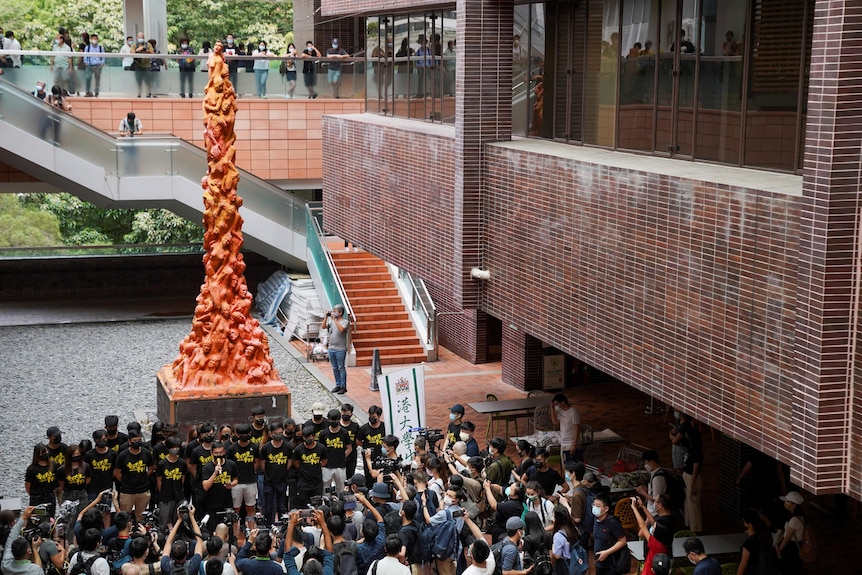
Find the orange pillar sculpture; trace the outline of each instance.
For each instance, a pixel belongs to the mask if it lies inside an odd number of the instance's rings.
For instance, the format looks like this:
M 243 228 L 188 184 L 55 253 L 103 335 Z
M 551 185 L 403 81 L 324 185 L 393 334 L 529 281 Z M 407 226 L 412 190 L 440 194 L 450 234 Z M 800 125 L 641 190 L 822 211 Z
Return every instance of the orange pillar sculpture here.
M 235 165 L 235 133 L 236 95 L 231 82 L 221 43 L 217 42 L 208 60 L 209 78 L 203 103 L 204 119 L 204 140 L 207 151 L 208 173 L 202 180 L 204 207 L 204 256 L 205 280 L 198 297 L 191 331 L 179 346 L 179 355 L 171 365 L 165 365 L 159 373 L 159 419 L 175 424 L 214 419 L 221 423 L 245 419 L 253 403 L 261 403 L 262 396 L 272 396 L 270 409 L 289 414 L 289 392 L 274 367 L 266 336 L 258 321 L 250 316 L 252 301 L 244 275 L 242 218 L 238 212 L 243 200 L 237 195 L 239 175 Z M 195 399 L 195 410 L 183 410 L 181 402 Z

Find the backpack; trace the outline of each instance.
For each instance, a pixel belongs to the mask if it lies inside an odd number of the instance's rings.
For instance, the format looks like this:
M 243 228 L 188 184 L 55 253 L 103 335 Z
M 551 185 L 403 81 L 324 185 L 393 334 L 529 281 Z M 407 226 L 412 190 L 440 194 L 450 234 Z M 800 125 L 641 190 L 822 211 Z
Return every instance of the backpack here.
M 171 569 L 169 575 L 188 575 L 187 568 L 187 561 L 180 564 L 177 564 L 175 560 L 171 560 Z
M 346 541 L 335 545 L 334 571 L 335 575 L 358 575 L 358 567 L 356 561 L 356 543 L 352 541 Z
M 655 477 L 665 477 L 666 489 L 665 493 L 671 498 L 671 508 L 674 513 L 679 512 L 684 506 L 686 495 L 685 486 L 680 477 L 675 474 L 669 473 L 666 469 L 662 468 L 656 472 Z
M 586 499 L 584 507 L 584 514 L 581 520 L 580 536 L 580 543 L 583 547 L 587 547 L 589 543 L 589 538 L 592 533 L 595 519 L 592 513 L 591 509 L 595 499 L 595 494 L 590 491 L 579 486 L 575 490 L 580 490 L 586 493 Z
M 808 564 L 813 563 L 817 561 L 817 537 L 813 527 L 806 524 L 803 519 L 803 524 L 805 525 L 802 537 L 798 543 L 799 553 L 799 557 L 802 562 Z
M 431 560 L 430 548 L 421 545 L 421 536 L 422 530 L 413 522 L 402 527 L 398 534 L 409 532 L 410 545 L 404 545 L 407 547 L 406 556 L 409 564 L 429 564 Z
M 430 552 L 432 557 L 438 559 L 451 559 L 457 556 L 460 543 L 460 536 L 457 522 L 449 509 L 445 509 L 446 517 L 446 521 L 431 527 L 421 534 L 424 539 L 431 538 Z
M 76 560 L 69 570 L 69 575 L 90 575 L 92 566 L 101 555 L 97 554 L 94 555 L 85 561 L 82 558 L 82 553 L 78 551 Z
M 491 547 L 491 549 L 495 562 L 495 567 L 492 575 L 502 575 L 502 551 L 504 546 L 508 544 L 514 546 L 516 545 L 507 537 L 503 536 L 500 540 Z
M 553 572 L 553 566 L 548 551 L 545 549 L 541 549 L 531 556 L 533 563 L 533 569 L 531 573 L 535 575 L 551 575 Z
M 776 553 L 774 547 L 761 542 L 759 545 L 753 572 L 756 575 L 778 575 L 780 572 L 780 562 Z

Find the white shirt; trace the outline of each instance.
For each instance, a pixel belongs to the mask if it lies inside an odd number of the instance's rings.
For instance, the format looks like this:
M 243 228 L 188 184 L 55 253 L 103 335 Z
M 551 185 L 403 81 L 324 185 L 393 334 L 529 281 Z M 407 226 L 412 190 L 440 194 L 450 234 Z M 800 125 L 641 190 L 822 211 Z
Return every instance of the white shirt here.
M 574 439 L 575 427 L 580 424 L 580 420 L 578 412 L 573 406 L 569 406 L 569 410 L 561 409 L 556 413 L 560 426 L 560 435 L 561 447 L 564 452 L 569 450 Z
M 106 558 L 100 557 L 94 561 L 88 575 L 111 575 L 111 569 Z M 70 570 L 76 563 L 78 559 L 78 555 L 80 554 L 84 563 L 94 555 L 96 554 L 92 552 L 83 551 L 73 554 L 69 561 Z
M 226 560 L 223 564 L 223 568 L 222 575 L 237 575 L 236 571 L 231 564 Z M 205 567 L 208 560 L 204 560 L 201 564 L 201 569 L 205 574 Z
M 411 569 L 399 562 L 397 558 L 388 556 L 376 562 L 376 575 L 411 575 Z M 375 563 L 373 561 L 368 570 L 367 575 L 372 575 Z
M 128 123 L 127 118 L 123 118 L 120 123 L 118 129 L 119 132 L 124 132 L 129 131 L 130 127 Z M 142 124 L 139 118 L 135 118 L 134 123 L 134 133 L 139 134 L 142 130 Z
M 122 65 L 124 68 L 132 66 L 134 59 L 135 58 L 129 57 L 122 59 Z M 119 51 L 119 53 L 124 54 L 129 54 L 133 52 L 131 48 L 126 42 Z
M 493 552 L 491 552 L 486 560 L 486 564 L 484 568 L 477 567 L 475 564 L 470 565 L 463 573 L 462 575 L 491 575 L 494 571 L 496 565 L 494 557 Z
M 3 45 L 4 49 L 9 50 L 21 50 L 21 46 L 17 39 L 13 38 L 3 38 Z M 13 67 L 21 67 L 21 55 L 13 55 L 11 56 L 6 56 L 11 60 Z

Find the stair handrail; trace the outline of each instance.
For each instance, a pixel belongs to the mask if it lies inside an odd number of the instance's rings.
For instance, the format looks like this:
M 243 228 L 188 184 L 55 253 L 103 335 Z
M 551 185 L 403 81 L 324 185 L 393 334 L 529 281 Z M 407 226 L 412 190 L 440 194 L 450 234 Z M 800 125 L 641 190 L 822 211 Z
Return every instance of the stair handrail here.
M 417 312 L 424 321 L 426 330 L 426 343 L 428 347 L 432 349 L 436 347 L 437 343 L 437 311 L 432 299 L 423 280 L 415 277 L 403 268 L 398 268 L 398 278 L 410 289 L 411 305 L 411 309 Z
M 352 345 L 352 334 L 356 327 L 358 320 L 350 304 L 326 241 L 326 235 L 322 227 L 322 202 L 306 202 L 306 214 L 307 262 L 310 273 L 319 291 L 323 292 L 329 310 L 336 304 L 343 305 L 350 324 L 347 343 L 349 351 Z

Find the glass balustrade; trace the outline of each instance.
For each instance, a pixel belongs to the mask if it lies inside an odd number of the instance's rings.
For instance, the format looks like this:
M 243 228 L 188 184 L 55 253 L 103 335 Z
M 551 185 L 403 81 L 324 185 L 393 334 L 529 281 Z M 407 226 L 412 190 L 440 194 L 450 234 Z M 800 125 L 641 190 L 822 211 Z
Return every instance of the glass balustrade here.
M 312 60 L 299 58 L 269 58 L 269 66 L 265 83 L 265 94 L 267 98 L 308 98 L 310 93 L 305 84 L 305 76 L 302 71 L 304 63 L 313 63 L 315 88 L 319 98 L 332 98 L 333 87 L 328 80 L 328 71 L 332 63 L 340 64 L 342 71 L 339 98 L 364 100 L 366 91 L 365 58 L 321 58 Z M 152 92 L 157 97 L 181 97 L 181 75 L 177 62 L 187 56 L 160 54 L 167 64 L 156 71 L 144 71 L 140 73 L 123 68 L 122 55 L 105 53 L 106 63 L 101 70 L 99 91 L 100 97 L 146 97 Z M 35 90 L 37 81 L 45 82 L 47 92 L 55 84 L 64 85 L 65 80 L 49 64 L 51 52 L 37 51 L 0 51 L 5 54 L 23 54 L 23 64 L 21 68 L 5 68 L 3 78 L 28 92 Z M 241 66 L 235 76 L 235 89 L 240 98 L 258 98 L 258 91 L 255 74 L 250 67 Z M 191 92 L 194 97 L 202 97 L 208 79 L 206 71 L 206 55 L 194 56 L 197 71 L 187 73 L 191 79 Z M 68 92 L 82 96 L 86 93 L 87 69 L 73 69 L 65 87 Z M 281 61 L 294 60 L 298 69 L 295 86 L 292 90 L 287 74 L 279 73 Z M 90 91 L 95 91 L 95 78 L 91 78 Z M 182 85 L 183 93 L 189 93 L 188 85 Z M 250 62 L 254 59 L 249 56 L 242 60 Z

